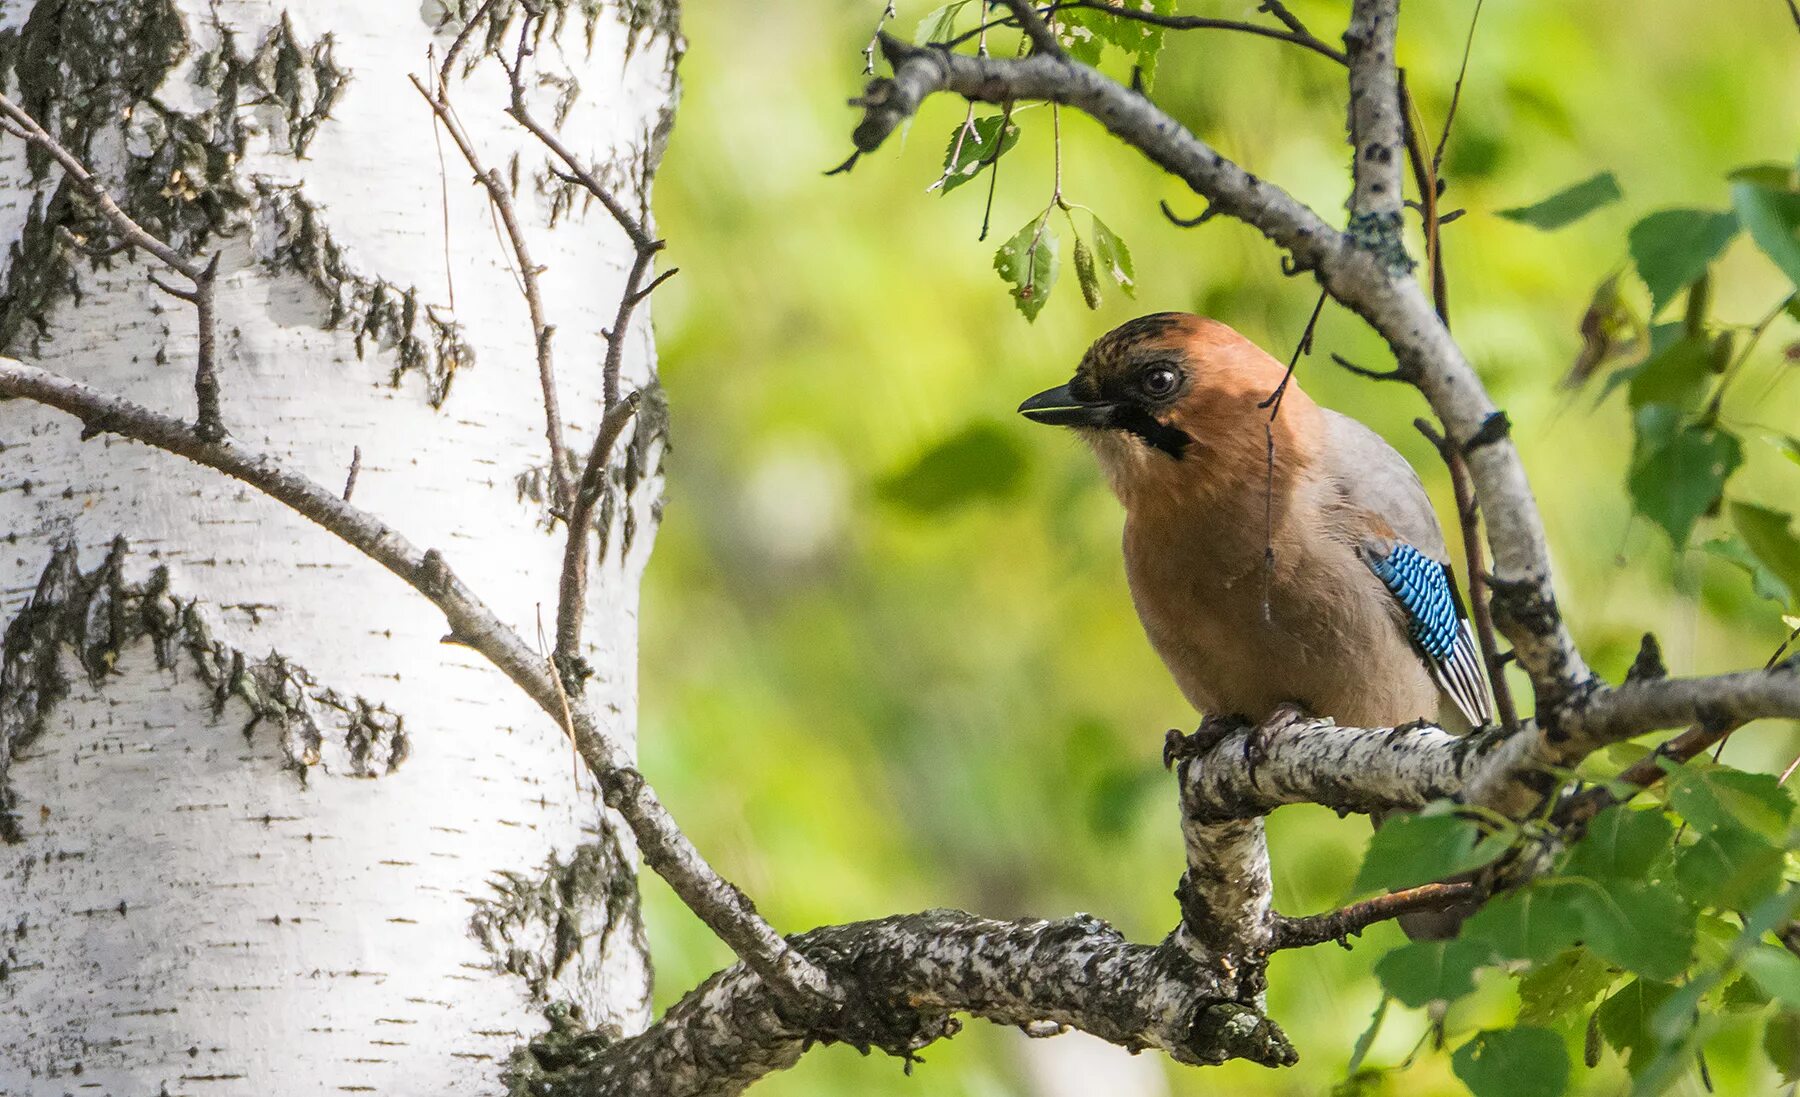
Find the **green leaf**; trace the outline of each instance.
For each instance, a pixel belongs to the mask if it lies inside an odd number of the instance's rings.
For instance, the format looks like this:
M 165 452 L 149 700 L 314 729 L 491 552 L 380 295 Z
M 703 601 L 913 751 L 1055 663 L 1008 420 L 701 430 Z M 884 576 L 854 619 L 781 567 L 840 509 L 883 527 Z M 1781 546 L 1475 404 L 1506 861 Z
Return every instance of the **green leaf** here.
M 1750 578 L 1753 591 L 1758 597 L 1772 601 L 1784 607 L 1795 605 L 1793 590 L 1762 563 L 1740 539 L 1728 534 L 1724 534 L 1701 545 L 1702 550 L 1719 559 L 1727 561 L 1747 573 Z
M 1793 533 L 1793 517 L 1788 513 L 1742 502 L 1733 502 L 1730 509 L 1733 522 L 1744 541 L 1757 560 L 1772 572 L 1790 592 L 1800 591 L 1800 539 Z
M 1624 196 L 1612 172 L 1602 172 L 1582 182 L 1574 184 L 1531 205 L 1500 210 L 1497 216 L 1543 230 L 1554 230 L 1572 223 L 1605 206 L 1620 200 Z
M 1543 961 L 1557 954 L 1579 938 L 1582 928 L 1581 913 L 1571 900 L 1571 889 L 1566 887 L 1526 887 L 1506 894 L 1490 902 L 1463 925 L 1462 937 L 1487 942 L 1504 958 Z
M 1633 973 L 1656 979 L 1671 979 L 1686 969 L 1695 940 L 1695 912 L 1669 887 L 1648 882 L 1616 879 L 1602 883 L 1570 884 L 1584 927 L 1583 940 L 1595 954 Z
M 1059 13 L 1058 33 L 1066 51 L 1079 62 L 1091 65 L 1098 63 L 1104 45 L 1111 45 L 1124 53 L 1129 63 L 1140 69 L 1143 87 L 1148 88 L 1154 84 L 1157 59 L 1163 44 L 1165 28 L 1136 20 L 1122 18 L 1100 11 L 1076 9 Z M 1175 10 L 1175 0 L 1137 0 L 1135 7 L 1146 12 L 1169 14 Z
M 995 422 L 977 422 L 933 445 L 908 466 L 887 476 L 876 487 L 882 500 L 918 514 L 936 514 L 980 500 L 1010 497 L 1023 485 L 1028 452 L 1011 431 Z
M 1669 848 L 1674 838 L 1674 828 L 1659 810 L 1634 810 L 1623 805 L 1616 805 L 1601 812 L 1592 822 L 1585 837 L 1575 846 L 1564 870 L 1566 874 L 1596 878 L 1620 877 L 1642 878 Z
M 1635 979 L 1602 1003 L 1597 1014 L 1600 1028 L 1610 1046 L 1625 1056 L 1628 1068 L 1635 1076 L 1652 1062 L 1659 1047 L 1652 1022 L 1657 1010 L 1676 993 L 1676 988 L 1665 983 Z
M 1553 959 L 1533 969 L 1522 977 L 1519 984 L 1521 1007 L 1518 1020 L 1522 1024 L 1538 1025 L 1564 1022 L 1579 1011 L 1583 1010 L 1608 988 L 1616 977 L 1615 969 L 1583 947 L 1566 950 Z
M 1628 477 L 1628 485 L 1635 509 L 1665 530 L 1677 548 L 1684 548 L 1697 520 L 1714 509 L 1720 501 L 1725 482 L 1742 461 L 1741 446 L 1734 434 L 1691 424 L 1676 431 L 1671 438 L 1637 462 Z
M 1750 908 L 1775 892 L 1782 884 L 1784 851 L 1758 835 L 1734 826 L 1699 833 L 1695 842 L 1682 848 L 1675 857 L 1673 872 L 1675 882 L 1682 894 L 1697 905 L 1725 910 Z
M 1505 841 L 1481 840 L 1478 826 L 1472 821 L 1449 813 L 1429 815 L 1405 815 L 1388 821 L 1373 835 L 1355 884 L 1356 891 L 1396 890 L 1443 879 L 1484 865 L 1496 858 L 1505 849 Z
M 1685 409 L 1695 406 L 1704 392 L 1712 373 L 1712 343 L 1703 337 L 1689 336 L 1675 341 L 1656 352 L 1632 370 L 1629 385 L 1629 404 L 1635 408 L 1654 403 Z
M 1800 959 L 1786 949 L 1761 943 L 1742 957 L 1742 965 L 1746 973 L 1761 989 L 1788 1009 L 1800 1009 Z
M 1771 1017 L 1764 1031 L 1763 1048 L 1775 1068 L 1789 1084 L 1800 1080 L 1800 1012 L 1784 1010 Z
M 1563 1038 L 1554 1032 L 1543 1028 L 1520 1027 L 1511 1029 L 1483 1031 L 1457 1049 L 1452 1058 L 1452 1070 L 1476 1097 L 1559 1097 L 1566 1092 L 1570 1067 Z
M 1058 271 L 1058 239 L 1049 226 L 1047 213 L 1030 221 L 995 253 L 994 268 L 1012 287 L 1011 293 L 1020 312 L 1031 322 L 1039 314 L 1055 282 Z
M 1629 232 L 1629 247 L 1636 268 L 1652 295 L 1652 315 L 1658 314 L 1677 292 L 1700 277 L 1738 232 L 1737 216 L 1731 211 L 1715 212 L 1690 209 L 1674 209 L 1652 213 L 1638 222 Z
M 1789 823 L 1794 811 L 1793 797 L 1774 775 L 1743 772 L 1725 767 L 1692 764 L 1681 766 L 1664 763 L 1670 775 L 1668 780 L 1670 803 L 1688 823 L 1702 833 L 1712 833 L 1731 828 L 1740 828 L 1785 847 Z
M 1731 1012 L 1755 1012 L 1766 1006 L 1771 999 L 1749 976 L 1740 976 L 1729 984 L 1721 994 L 1720 1007 Z
M 1100 266 L 1118 285 L 1127 297 L 1135 297 L 1135 274 L 1131 255 L 1124 241 L 1097 217 L 1093 215 L 1092 220 L 1095 251 Z
M 1422 1007 L 1434 1001 L 1452 1001 L 1474 990 L 1473 972 L 1493 959 L 1492 949 L 1483 941 L 1459 938 L 1451 940 L 1414 941 L 1398 947 L 1378 960 L 1374 970 L 1385 991 L 1398 1001 L 1409 1007 Z
M 1738 218 L 1756 244 L 1783 272 L 1796 287 L 1800 287 L 1800 190 L 1796 189 L 1791 169 L 1772 165 L 1765 169 L 1747 169 L 1733 174 L 1732 193 L 1734 209 Z
M 961 9 L 968 4 L 971 0 L 955 0 L 931 11 L 921 20 L 916 29 L 914 37 L 915 44 L 922 45 L 932 42 L 943 42 L 954 36 L 956 19 Z
M 975 178 L 1017 144 L 1020 134 L 1019 125 L 1000 114 L 974 119 L 967 127 L 960 124 L 953 131 L 946 149 L 940 193 L 947 193 Z

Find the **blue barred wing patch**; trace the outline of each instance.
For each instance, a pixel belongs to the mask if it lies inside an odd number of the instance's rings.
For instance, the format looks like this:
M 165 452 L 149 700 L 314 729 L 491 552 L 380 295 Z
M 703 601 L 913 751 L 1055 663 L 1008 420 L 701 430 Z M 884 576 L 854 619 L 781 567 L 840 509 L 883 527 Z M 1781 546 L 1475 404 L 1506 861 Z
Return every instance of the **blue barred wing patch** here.
M 1388 556 L 1370 559 L 1370 566 L 1405 609 L 1411 635 L 1428 657 L 1439 662 L 1450 659 L 1461 631 L 1461 623 L 1443 566 L 1407 544 L 1398 542 Z
M 1447 568 L 1406 543 L 1399 542 L 1385 555 L 1366 554 L 1369 566 L 1404 610 L 1410 635 L 1425 658 L 1440 687 L 1449 695 L 1473 728 L 1480 728 L 1492 720 L 1491 702 L 1473 634 L 1459 607 Z

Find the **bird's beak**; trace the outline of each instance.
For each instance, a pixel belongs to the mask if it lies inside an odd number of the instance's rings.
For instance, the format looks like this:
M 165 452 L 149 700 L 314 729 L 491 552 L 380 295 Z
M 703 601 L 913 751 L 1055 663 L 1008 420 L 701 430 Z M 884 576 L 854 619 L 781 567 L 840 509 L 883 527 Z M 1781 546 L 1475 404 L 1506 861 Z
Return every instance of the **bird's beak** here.
M 1049 425 L 1096 428 L 1110 427 L 1116 406 L 1107 402 L 1086 402 L 1074 396 L 1067 383 L 1037 394 L 1024 401 L 1018 408 L 1019 413 L 1032 421 Z

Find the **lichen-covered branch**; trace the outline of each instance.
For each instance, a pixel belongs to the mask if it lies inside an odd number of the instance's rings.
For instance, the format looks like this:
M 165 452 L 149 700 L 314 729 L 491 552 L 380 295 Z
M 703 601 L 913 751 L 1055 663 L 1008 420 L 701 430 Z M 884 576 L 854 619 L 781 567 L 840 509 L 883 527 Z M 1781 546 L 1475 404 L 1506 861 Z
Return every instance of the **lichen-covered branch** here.
M 1294 1050 L 1276 1025 L 1236 997 L 1233 987 L 1174 947 L 1131 944 L 1101 920 L 1082 915 L 1058 921 L 995 921 L 947 909 L 816 930 L 793 938 L 793 946 L 818 962 L 834 979 L 861 992 L 816 1027 L 793 1023 L 755 977 L 740 965 L 714 975 L 673 1006 L 647 1032 L 616 1043 L 591 1034 L 554 1033 L 514 1063 L 515 1091 L 545 1097 L 604 1097 L 653 1093 L 668 1097 L 727 1097 L 767 1074 L 791 1067 L 813 1042 L 845 1042 L 911 1059 L 920 1048 L 959 1029 L 954 1013 L 967 1013 L 999 1024 L 1076 1027 L 1129 1050 L 1157 1049 L 1186 1064 L 1212 1064 L 1242 1057 L 1271 1067 L 1295 1062 Z
M 36 367 L 0 358 L 0 397 L 26 398 L 68 413 L 83 422 L 83 438 L 109 433 L 147 444 L 226 474 L 266 494 L 345 541 L 414 587 L 444 613 L 450 629 L 447 639 L 476 649 L 561 725 L 563 704 L 545 661 L 460 581 L 438 550 L 420 551 L 396 530 L 327 489 L 228 438 L 209 442 L 181 421 Z M 802 1013 L 836 996 L 820 970 L 793 950 L 756 911 L 746 896 L 715 871 L 686 837 L 620 745 L 604 736 L 588 702 L 577 698 L 570 715 L 577 749 L 601 783 L 606 802 L 628 821 L 646 862 L 728 946 Z
M 1399 0 L 1356 0 L 1345 35 L 1349 72 L 1349 128 L 1353 162 L 1348 234 L 1402 278 L 1411 268 L 1402 237 L 1402 171 L 1407 125 L 1403 112 L 1394 53 Z

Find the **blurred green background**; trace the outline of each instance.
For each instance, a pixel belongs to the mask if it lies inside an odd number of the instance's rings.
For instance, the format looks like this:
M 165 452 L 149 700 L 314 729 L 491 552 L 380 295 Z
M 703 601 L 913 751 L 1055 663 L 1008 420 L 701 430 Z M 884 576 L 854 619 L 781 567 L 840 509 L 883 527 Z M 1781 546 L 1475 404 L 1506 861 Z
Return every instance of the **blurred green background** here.
M 934 99 L 906 133 L 841 177 L 822 174 L 844 158 L 878 0 L 686 1 L 683 100 L 655 202 L 679 277 L 657 295 L 656 324 L 674 419 L 668 507 L 649 576 L 643 620 L 643 764 L 694 839 L 785 930 L 946 905 L 998 916 L 1093 913 L 1148 942 L 1172 927 L 1181 854 L 1172 791 L 1158 761 L 1164 729 L 1196 722 L 1141 636 L 1118 563 L 1119 511 L 1077 441 L 1012 415 L 1021 397 L 1065 379 L 1090 339 L 1134 314 L 1176 308 L 1219 316 L 1284 357 L 1300 333 L 1317 288 L 1279 274 L 1275 253 L 1248 229 L 1223 219 L 1186 231 L 1164 221 L 1157 200 L 1192 215 L 1200 201 L 1072 111 L 1063 113 L 1065 195 L 1099 213 L 1133 248 L 1139 289 L 1088 311 L 1068 267 L 1035 325 L 1020 318 L 992 266 L 994 249 L 1043 208 L 1051 189 L 1050 108 L 1021 110 L 1022 145 L 1003 161 L 988 240 L 978 240 L 987 186 L 927 194 L 962 106 Z M 1598 670 L 1617 678 L 1645 629 L 1657 632 L 1676 673 L 1760 665 L 1785 633 L 1775 605 L 1755 598 L 1744 575 L 1693 549 L 1676 559 L 1662 530 L 1631 516 L 1623 487 L 1630 425 L 1623 402 L 1557 388 L 1580 344 L 1576 326 L 1596 285 L 1626 262 L 1625 228 L 1664 206 L 1727 207 L 1726 171 L 1745 163 L 1792 160 L 1800 130 L 1800 38 L 1781 0 L 1645 7 L 1625 0 L 1514 0 L 1486 5 L 1445 167 L 1448 206 L 1470 212 L 1445 230 L 1454 330 L 1513 420 L 1551 535 L 1564 609 Z M 1382 926 L 1347 951 L 1330 946 L 1279 956 L 1271 971 L 1270 1009 L 1303 1052 L 1300 1066 L 1279 1072 L 1241 1064 L 1205 1071 L 1041 1043 L 981 1023 L 928 1051 L 910 1079 L 895 1060 L 828 1047 L 761 1085 L 759 1094 L 1323 1094 L 1337 1081 L 1379 998 L 1370 966 L 1399 936 Z M 1342 71 L 1313 55 L 1246 35 L 1189 31 L 1171 37 L 1153 93 L 1162 105 L 1240 163 L 1336 218 L 1346 194 Z M 1377 368 L 1387 356 L 1359 320 L 1329 305 L 1301 381 L 1315 398 L 1370 422 L 1414 461 L 1448 515 L 1447 479 L 1410 421 L 1427 410 L 1413 390 L 1355 379 L 1330 364 L 1328 351 Z M 1345 902 L 1368 825 L 1302 806 L 1271 819 L 1278 909 L 1307 914 Z M 1443 119 L 1473 4 L 1414 2 L 1402 22 L 1402 63 L 1432 132 Z M 1800 371 L 1782 357 L 1800 327 L 1784 316 L 1773 325 L 1725 412 L 1747 437 L 1800 424 Z M 649 873 L 643 878 L 663 1004 L 731 958 Z M 1570 228 L 1548 234 L 1492 216 L 1605 169 L 1617 173 L 1626 199 Z M 1748 325 L 1779 301 L 1786 283 L 1742 238 L 1717 267 L 1716 314 Z M 1800 497 L 1800 471 L 1757 439 L 1728 496 L 1791 509 Z M 1743 1021 L 1707 1049 L 1719 1092 L 1772 1092 Z M 1778 772 L 1800 747 L 1796 727 L 1762 724 L 1732 740 L 1727 760 Z M 1388 1084 L 1394 1094 L 1461 1093 L 1444 1054 L 1426 1049 Z M 1495 974 L 1447 1023 L 1457 1033 L 1507 1015 L 1516 1000 L 1508 978 Z M 1368 1061 L 1399 1064 L 1427 1028 L 1421 1013 L 1393 1010 Z M 1347 2 L 1293 3 L 1322 38 L 1341 33 Z M 1576 1072 L 1582 1092 L 1621 1093 L 1624 1072 L 1610 1052 L 1598 1070 Z M 1255 19 L 1254 3 L 1186 1 L 1181 12 Z M 901 4 L 895 30 L 907 37 L 931 4 Z

